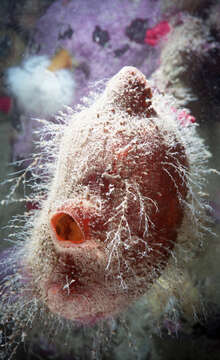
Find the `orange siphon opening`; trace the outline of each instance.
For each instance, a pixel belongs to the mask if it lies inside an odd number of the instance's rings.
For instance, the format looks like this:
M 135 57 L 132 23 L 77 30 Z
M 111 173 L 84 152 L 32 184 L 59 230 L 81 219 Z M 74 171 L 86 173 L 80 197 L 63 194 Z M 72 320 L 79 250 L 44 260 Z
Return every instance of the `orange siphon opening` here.
M 51 222 L 52 227 L 55 232 L 58 241 L 69 241 L 76 244 L 81 243 L 85 241 L 84 235 L 76 221 L 75 222 L 74 218 L 69 215 L 61 212 L 56 214 L 52 217 Z

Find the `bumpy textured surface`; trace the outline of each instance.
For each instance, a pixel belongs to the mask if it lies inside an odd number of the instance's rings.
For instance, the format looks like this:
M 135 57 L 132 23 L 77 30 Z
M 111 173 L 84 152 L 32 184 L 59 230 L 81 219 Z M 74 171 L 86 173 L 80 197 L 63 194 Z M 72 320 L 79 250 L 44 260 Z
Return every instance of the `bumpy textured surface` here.
M 169 275 L 169 282 L 176 281 L 172 274 L 178 275 L 178 263 L 181 269 L 190 257 L 196 244 L 201 241 L 206 206 L 200 198 L 199 193 L 203 185 L 205 169 L 204 165 L 209 155 L 196 133 L 194 123 L 183 123 L 179 115 L 183 111 L 173 111 L 171 101 L 156 91 L 152 91 L 148 82 L 140 71 L 133 67 L 125 67 L 109 81 L 103 94 L 97 95 L 94 102 L 87 108 L 75 113 L 71 110 L 60 118 L 60 123 L 54 124 L 48 123 L 39 144 L 46 145 L 34 162 L 41 177 L 41 183 L 36 182 L 37 194 L 33 196 L 34 201 L 39 203 L 27 217 L 26 235 L 23 228 L 19 237 L 23 240 L 11 259 L 15 274 L 2 290 L 5 295 L 4 306 L 8 307 L 10 313 L 15 305 L 22 308 L 24 300 L 33 304 L 31 317 L 35 317 L 38 309 L 42 313 L 53 313 L 60 322 L 62 317 L 81 324 L 90 324 L 119 314 L 144 294 L 165 270 Z M 22 324 L 25 317 L 21 311 Z M 20 297 L 14 296 L 17 291 Z M 45 159 L 41 159 L 45 151 Z
M 183 216 L 183 207 L 182 202 L 186 197 L 187 189 L 184 179 L 184 172 L 187 168 L 187 160 L 183 145 L 178 142 L 173 134 L 173 149 L 165 141 L 163 131 L 159 130 L 153 120 L 156 114 L 151 105 L 152 93 L 143 75 L 134 68 L 123 68 L 108 84 L 106 90 L 96 104 L 71 120 L 62 140 L 56 174 L 46 202 L 36 226 L 33 245 L 36 249 L 38 259 L 42 259 L 42 251 L 52 252 L 52 263 L 40 285 L 41 290 L 50 309 L 70 319 L 109 316 L 116 313 L 128 303 L 144 293 L 154 279 L 158 276 L 166 263 L 177 237 L 177 230 L 180 226 Z M 33 270 L 45 275 L 45 264 L 41 262 L 31 264 Z M 83 234 L 81 241 L 78 234 L 74 236 L 76 226 L 75 221 Z M 48 222 L 50 217 L 52 222 L 52 233 Z M 70 284 L 68 291 L 65 286 L 67 279 Z

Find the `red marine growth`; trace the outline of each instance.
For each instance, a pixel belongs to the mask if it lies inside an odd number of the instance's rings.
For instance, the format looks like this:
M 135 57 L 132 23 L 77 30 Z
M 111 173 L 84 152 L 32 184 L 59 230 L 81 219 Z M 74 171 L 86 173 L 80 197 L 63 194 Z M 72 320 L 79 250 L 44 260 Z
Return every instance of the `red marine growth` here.
M 84 124 L 86 114 L 75 124 L 74 129 L 65 134 L 58 166 L 60 172 L 53 186 L 53 195 L 49 200 L 49 222 L 51 239 L 47 240 L 54 249 L 59 263 L 46 282 L 42 282 L 41 287 L 46 297 L 48 306 L 52 311 L 70 319 L 84 320 L 109 316 L 116 313 L 131 301 L 145 292 L 154 278 L 158 276 L 167 262 L 177 237 L 177 231 L 183 219 L 183 207 L 180 199 L 186 199 L 187 189 L 183 174 L 178 170 L 188 168 L 184 147 L 177 141 L 171 152 L 162 132 L 155 124 L 153 119 L 156 115 L 151 103 L 152 94 L 149 86 L 143 75 L 134 68 L 125 68 L 110 81 L 102 100 L 86 120 L 88 125 Z M 76 133 L 79 135 L 77 149 L 73 151 Z M 71 183 L 71 191 L 64 191 L 66 182 Z M 65 286 L 67 278 L 71 283 L 67 291 Z M 95 153 L 90 147 L 96 147 Z M 53 206 L 58 202 L 59 206 Z
M 159 23 L 152 28 L 147 30 L 146 32 L 145 43 L 154 47 L 155 46 L 160 42 L 162 38 L 166 36 L 170 31 L 171 29 L 169 24 L 167 21 L 163 21 Z
M 108 82 L 105 90 L 90 107 L 77 112 L 64 115 L 64 124 L 56 125 L 56 131 L 51 136 L 51 147 L 47 144 L 47 160 L 52 151 L 56 156 L 51 181 L 47 183 L 48 195 L 46 199 L 44 193 L 40 208 L 36 208 L 30 221 L 27 239 L 17 251 L 17 257 L 22 266 L 23 286 L 29 300 L 44 306 L 53 314 L 79 323 L 88 324 L 116 315 L 145 293 L 161 274 L 172 258 L 178 256 L 176 245 L 180 240 L 190 242 L 186 226 L 192 231 L 192 220 L 196 229 L 196 215 L 202 213 L 203 204 L 194 200 L 194 194 L 191 185 L 191 179 L 198 174 L 207 155 L 202 149 L 202 143 L 195 133 L 194 125 L 182 126 L 166 97 L 156 91 L 152 92 L 150 85 L 141 72 L 132 67 L 125 67 Z M 47 173 L 49 168 L 46 163 L 45 168 Z

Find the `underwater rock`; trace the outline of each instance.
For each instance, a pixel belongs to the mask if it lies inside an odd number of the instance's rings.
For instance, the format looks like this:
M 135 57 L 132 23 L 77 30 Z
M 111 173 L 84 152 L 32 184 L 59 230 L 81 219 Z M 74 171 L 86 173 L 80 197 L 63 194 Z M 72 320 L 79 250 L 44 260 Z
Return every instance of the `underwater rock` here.
M 74 75 L 76 83 L 75 96 L 73 103 L 77 103 L 85 96 L 89 94 L 88 81 L 93 83 L 112 76 L 124 66 L 129 65 L 137 66 L 148 77 L 157 66 L 158 49 L 153 49 L 144 42 L 146 30 L 153 27 L 161 18 L 160 4 L 156 2 L 142 0 L 137 2 L 123 0 L 114 4 L 109 0 L 103 2 L 99 0 L 93 1 L 92 7 L 90 1 L 87 0 L 82 3 L 77 1 L 70 1 L 64 4 L 62 1 L 55 1 L 42 17 L 38 21 L 33 38 L 33 49 L 29 47 L 29 53 L 36 54 L 35 49 L 40 47 L 40 51 L 37 54 L 53 56 L 57 49 L 64 48 L 74 57 L 75 61 Z M 120 56 L 116 56 L 115 51 L 126 47 L 126 51 L 122 52 Z M 79 65 L 86 64 L 89 69 L 89 77 L 84 71 L 84 67 Z
M 172 29 L 167 36 L 167 41 L 162 44 L 160 59 L 160 65 L 152 76 L 156 85 L 160 90 L 170 94 L 175 97 L 180 106 L 185 106 L 191 110 L 198 122 L 210 123 L 210 121 L 219 121 L 219 108 L 220 104 L 219 89 L 219 60 L 220 56 L 219 45 L 220 35 L 218 18 L 219 18 L 220 9 L 219 5 L 212 4 L 206 9 L 205 15 L 198 11 L 195 16 L 187 13 L 179 13 L 169 19 Z
M 164 272 L 169 274 L 166 284 L 174 283 L 201 242 L 206 228 L 206 204 L 201 197 L 201 190 L 205 181 L 206 165 L 209 154 L 195 130 L 194 122 L 183 123 L 178 110 L 174 112 L 169 98 L 152 89 L 142 73 L 134 67 L 125 67 L 107 83 L 105 91 L 100 95 L 96 95 L 95 100 L 88 108 L 82 108 L 80 113 L 69 109 L 67 114 L 63 114 L 57 124 L 47 123 L 42 135 L 41 144 L 43 148 L 33 162 L 40 171 L 41 182 L 36 181 L 32 199 L 39 202 L 26 216 L 25 231 L 23 224 L 20 235 L 21 241 L 14 247 L 13 254 L 6 259 L 8 266 L 16 268 L 16 274 L 2 280 L 1 294 L 4 311 L 3 322 L 13 313 L 15 308 L 19 309 L 13 323 L 27 333 L 31 333 L 31 323 L 40 313 L 41 331 L 46 336 L 49 322 L 57 324 L 51 326 L 57 330 L 73 326 L 92 325 L 118 316 L 144 295 Z
M 172 14 L 179 12 L 179 11 L 190 12 L 192 13 L 197 11 L 204 6 L 210 5 L 211 2 L 208 0 L 193 0 L 195 1 L 187 0 L 173 0 L 171 3 L 170 0 L 165 0 L 161 2 L 161 4 L 163 12 L 174 13 Z
M 28 62 L 32 56 L 45 56 L 49 58 L 53 57 L 61 48 L 67 50 L 73 59 L 73 65 L 72 69 L 75 85 L 71 105 L 80 103 L 83 97 L 89 95 L 91 83 L 95 88 L 99 88 L 99 82 L 112 76 L 124 66 L 128 65 L 137 66 L 148 77 L 158 66 L 159 51 L 158 46 L 153 48 L 144 42 L 146 30 L 153 27 L 161 18 L 160 3 L 142 0 L 137 2 L 124 0 L 114 3 L 110 0 L 105 1 L 95 0 L 91 7 L 91 1 L 81 1 L 55 1 L 38 21 L 26 51 L 24 62 Z M 23 109 L 24 122 L 20 119 L 22 131 L 17 133 L 13 141 L 12 157 L 14 160 L 27 157 L 33 144 L 32 130 L 35 126 L 26 124 L 26 117 L 32 115 L 29 111 L 29 102 L 27 102 L 27 109 Z M 24 138 L 27 145 L 26 154 L 23 147 Z M 23 92 L 28 90 L 23 84 Z M 40 113 L 34 115 L 40 117 Z

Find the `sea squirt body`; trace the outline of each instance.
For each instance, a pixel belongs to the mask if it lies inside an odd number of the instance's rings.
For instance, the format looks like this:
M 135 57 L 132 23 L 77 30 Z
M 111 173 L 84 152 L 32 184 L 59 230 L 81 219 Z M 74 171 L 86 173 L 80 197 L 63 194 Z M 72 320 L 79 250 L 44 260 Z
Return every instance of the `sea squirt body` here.
M 176 241 L 184 217 L 184 204 L 188 190 L 186 178 L 188 163 L 185 148 L 178 133 L 178 126 L 173 118 L 170 124 L 158 114 L 153 105 L 154 96 L 148 83 L 143 74 L 134 67 L 125 67 L 108 82 L 105 90 L 90 107 L 70 116 L 66 122 L 56 161 L 56 169 L 48 191 L 48 197 L 43 203 L 33 227 L 32 236 L 28 244 L 25 265 L 31 273 L 34 292 L 44 302 L 51 312 L 65 318 L 85 323 L 92 323 L 102 318 L 107 318 L 117 314 L 142 295 L 160 275 L 167 264 Z M 176 115 L 170 110 L 171 117 Z

